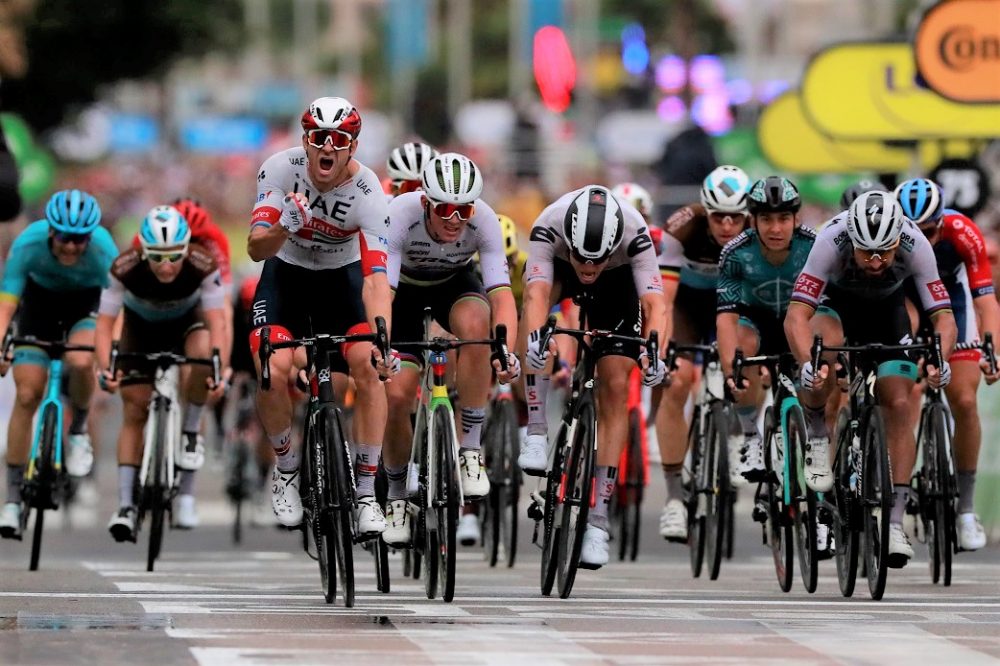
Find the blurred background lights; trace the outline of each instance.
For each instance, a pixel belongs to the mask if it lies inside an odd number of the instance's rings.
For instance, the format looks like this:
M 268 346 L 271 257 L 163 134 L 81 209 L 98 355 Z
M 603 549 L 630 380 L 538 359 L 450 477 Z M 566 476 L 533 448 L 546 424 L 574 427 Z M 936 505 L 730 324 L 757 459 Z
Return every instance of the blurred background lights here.
M 533 55 L 535 79 L 544 105 L 552 111 L 560 113 L 567 109 L 571 101 L 571 93 L 575 85 L 576 75 L 576 66 L 573 54 L 562 29 L 549 25 L 538 30 L 535 35 Z
M 686 108 L 682 99 L 677 96 L 669 96 L 662 99 L 657 106 L 657 114 L 664 122 L 671 123 L 677 123 L 682 121 L 686 116 Z
M 709 92 L 717 89 L 724 85 L 725 73 L 723 63 L 719 57 L 711 55 L 699 55 L 692 59 L 690 65 L 690 79 L 692 88 L 697 92 Z
M 655 73 L 655 78 L 657 86 L 665 93 L 675 93 L 680 91 L 685 85 L 687 78 L 685 63 L 681 57 L 674 55 L 667 55 L 660 59 L 656 66 Z
M 645 33 L 641 25 L 637 23 L 631 23 L 622 30 L 622 63 L 625 70 L 632 75 L 641 75 L 647 70 L 650 60 L 649 50 L 645 40 Z

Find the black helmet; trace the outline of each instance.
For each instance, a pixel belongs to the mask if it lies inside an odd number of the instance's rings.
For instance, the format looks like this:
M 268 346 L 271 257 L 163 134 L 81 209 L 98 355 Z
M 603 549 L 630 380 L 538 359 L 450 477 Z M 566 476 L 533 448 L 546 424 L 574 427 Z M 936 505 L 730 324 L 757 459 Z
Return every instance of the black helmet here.
M 855 200 L 862 194 L 871 191 L 878 191 L 883 192 L 888 191 L 881 182 L 863 179 L 844 190 L 841 196 L 840 203 L 841 210 L 847 210 Z
M 778 176 L 770 176 L 754 183 L 748 195 L 747 204 L 749 212 L 753 215 L 771 212 L 787 212 L 796 213 L 801 209 L 801 199 L 797 187 L 789 179 Z

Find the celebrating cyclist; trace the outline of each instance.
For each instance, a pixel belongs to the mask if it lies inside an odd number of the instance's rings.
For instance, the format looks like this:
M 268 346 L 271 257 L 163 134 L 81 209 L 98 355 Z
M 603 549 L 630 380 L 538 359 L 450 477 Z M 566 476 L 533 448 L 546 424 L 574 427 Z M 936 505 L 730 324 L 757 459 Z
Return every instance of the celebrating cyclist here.
M 716 299 L 719 260 L 723 247 L 745 229 L 747 215 L 747 194 L 751 185 L 747 175 L 739 168 L 727 165 L 716 168 L 704 179 L 700 192 L 700 204 L 691 204 L 676 211 L 666 222 L 659 257 L 667 316 L 667 335 L 680 344 L 708 344 L 715 337 Z M 677 370 L 672 373 L 670 385 L 655 390 L 654 403 L 659 403 L 656 419 L 656 427 L 667 491 L 667 500 L 660 519 L 660 535 L 670 541 L 687 542 L 687 510 L 683 500 L 682 469 L 688 441 L 684 409 L 695 377 L 695 368 L 690 358 L 682 357 L 677 359 Z M 742 441 L 730 442 L 731 469 L 736 466 Z
M 108 271 L 118 251 L 109 233 L 100 225 L 101 210 L 95 198 L 81 190 L 66 190 L 55 193 L 46 205 L 45 218 L 29 225 L 17 238 L 11 248 L 0 284 L 0 331 L 6 331 L 17 312 L 18 337 L 35 337 L 43 341 L 59 341 L 65 336 L 71 344 L 92 345 L 94 340 L 94 315 L 102 289 L 108 282 Z M 13 363 L 16 397 L 8 426 L 7 447 L 7 501 L 0 513 L 0 536 L 13 539 L 20 536 L 21 486 L 29 453 L 33 416 L 43 396 L 48 375 L 49 356 L 38 347 L 20 346 L 14 349 Z M 66 355 L 72 416 L 64 459 L 66 470 L 73 476 L 84 476 L 91 472 L 93 453 L 87 429 L 89 407 L 94 388 L 92 354 L 72 351 Z M 0 359 L 0 374 L 6 374 L 10 364 L 7 359 Z
M 829 457 L 829 435 L 823 408 L 835 382 L 829 378 L 829 365 L 814 368 L 810 356 L 814 329 L 820 333 L 826 343 L 835 345 L 846 339 L 853 344 L 881 343 L 887 345 L 907 344 L 913 339 L 902 285 L 911 276 L 921 304 L 941 338 L 946 360 L 956 343 L 957 330 L 947 290 L 940 280 L 931 244 L 905 216 L 892 193 L 870 191 L 860 195 L 845 212 L 835 217 L 821 230 L 795 286 L 785 320 L 785 330 L 791 350 L 799 364 L 802 390 L 799 397 L 806 416 L 808 435 L 805 459 L 806 485 L 818 492 L 827 492 L 834 486 Z M 909 494 L 910 475 L 916 458 L 916 443 L 908 403 L 917 373 L 915 364 L 902 352 L 884 352 L 878 367 L 877 392 L 885 423 L 894 489 L 888 547 L 890 567 L 902 567 L 914 553 L 901 524 Z M 939 368 L 928 368 L 927 381 L 934 387 L 946 387 L 951 379 L 950 364 L 944 360 Z M 829 312 L 816 311 L 821 303 L 829 308 Z
M 505 324 L 511 342 L 517 334 L 517 314 L 505 255 L 500 224 L 493 209 L 481 199 L 483 176 L 471 159 L 457 153 L 444 153 L 430 160 L 424 167 L 422 191 L 400 194 L 390 205 L 388 279 L 395 292 L 393 302 L 394 340 L 414 341 L 423 339 L 423 311 L 429 307 L 437 324 L 460 339 L 486 339 L 496 324 Z M 407 546 L 411 531 L 406 489 L 406 478 L 412 438 L 411 418 L 417 393 L 421 356 L 402 351 L 403 368 L 387 389 L 389 409 L 383 462 L 388 480 L 387 528 L 382 537 L 389 545 Z M 481 434 L 491 382 L 490 348 L 477 345 L 463 348 L 457 359 L 456 386 L 461 407 L 459 420 L 459 462 L 463 496 L 468 499 L 480 499 L 489 493 L 489 482 L 481 457 Z M 498 372 L 498 380 L 507 384 L 520 375 L 518 358 L 512 353 L 508 355 L 509 372 Z M 472 258 L 478 252 L 482 275 L 480 279 Z
M 904 214 L 914 222 L 933 247 L 939 274 L 949 294 L 958 329 L 958 342 L 977 342 L 980 334 L 991 333 L 994 340 L 1000 341 L 1000 309 L 995 296 L 991 269 L 982 232 L 972 220 L 957 211 L 944 209 L 940 189 L 934 181 L 918 178 L 903 182 L 894 192 Z M 953 442 L 958 486 L 958 544 L 964 550 L 976 550 L 986 545 L 986 535 L 974 509 L 974 493 L 978 458 L 982 436 L 976 397 L 982 367 L 988 384 L 995 383 L 1000 375 L 989 370 L 978 350 L 961 350 L 953 353 L 948 359 L 952 367 L 952 379 L 945 392 L 955 421 Z M 920 328 L 927 330 L 929 322 L 923 321 Z
M 157 206 L 148 213 L 140 227 L 141 250 L 130 249 L 117 256 L 111 269 L 111 285 L 102 292 L 96 327 L 95 348 L 102 388 L 112 392 L 122 389 L 123 423 L 118 442 L 119 508 L 109 521 L 109 530 L 117 542 L 134 541 L 136 524 L 135 485 L 144 445 L 143 437 L 156 366 L 143 360 L 123 359 L 116 377 L 108 373 L 116 318 L 124 311 L 120 351 L 146 353 L 172 351 L 199 358 L 209 358 L 212 348 L 218 348 L 224 360 L 228 357 L 225 322 L 226 294 L 215 261 L 206 251 L 190 243 L 190 228 L 177 210 L 169 206 Z M 180 470 L 177 525 L 188 529 L 199 524 L 193 495 L 194 473 L 204 464 L 204 448 L 199 431 L 205 402 L 222 396 L 226 382 L 211 387 L 210 368 L 203 366 L 186 366 L 180 371 L 183 406 L 180 447 L 174 463 Z
M 651 330 L 663 334 L 665 321 L 661 279 L 657 269 L 655 252 L 644 220 L 632 206 L 619 203 L 606 187 L 591 185 L 563 195 L 541 213 L 531 230 L 524 300 L 522 330 L 527 332 L 525 389 L 528 405 L 528 434 L 517 463 L 526 474 L 544 476 L 548 462 L 546 399 L 549 385 L 548 358 L 556 343 L 542 348 L 542 330 L 552 305 L 564 298 L 587 294 L 590 302 L 586 327 L 610 330 L 621 335 L 648 336 Z M 597 416 L 596 505 L 590 510 L 580 561 L 593 569 L 608 563 L 608 504 L 616 484 L 617 466 L 627 434 L 627 387 L 630 370 L 639 361 L 645 385 L 659 385 L 664 375 L 663 363 L 650 363 L 645 351 L 635 345 L 618 342 L 595 346 L 598 357 Z
M 422 172 L 425 165 L 438 155 L 438 151 L 426 144 L 419 142 L 407 142 L 393 149 L 386 161 L 386 171 L 389 178 L 391 191 L 390 198 L 406 193 L 419 190 L 422 186 Z
M 362 116 L 350 102 L 339 97 L 319 97 L 302 114 L 302 146 L 278 152 L 264 162 L 258 174 L 258 191 L 247 248 L 251 259 L 264 262 L 253 304 L 251 347 L 259 374 L 260 327 L 269 326 L 273 342 L 318 333 L 336 335 L 370 333 L 378 315 L 390 320 L 391 294 L 386 276 L 386 229 L 389 222 L 386 200 L 373 171 L 354 159 Z M 378 374 L 392 375 L 392 359 L 383 359 L 371 343 L 345 344 L 339 354 L 331 355 L 332 368 L 339 373 L 350 373 L 358 389 L 354 416 L 355 464 L 358 502 L 357 531 L 361 537 L 378 536 L 386 527 L 383 511 L 376 501 L 374 483 L 386 419 L 386 395 Z M 303 511 L 299 493 L 298 456 L 291 443 L 292 402 L 286 387 L 298 369 L 292 349 L 276 350 L 270 359 L 272 389 L 258 388 L 258 414 L 277 456 L 272 476 L 272 506 L 280 524 L 290 527 L 300 524 Z M 377 360 L 379 371 L 373 367 L 372 358 Z

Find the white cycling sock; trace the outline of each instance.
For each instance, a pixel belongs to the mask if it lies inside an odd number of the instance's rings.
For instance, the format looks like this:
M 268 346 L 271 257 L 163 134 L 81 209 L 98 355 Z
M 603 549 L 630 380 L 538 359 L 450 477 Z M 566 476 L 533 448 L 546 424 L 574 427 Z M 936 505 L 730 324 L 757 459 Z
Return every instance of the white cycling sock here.
M 610 501 L 615 489 L 618 469 L 610 466 L 596 466 L 596 490 L 597 494 L 595 506 L 591 508 L 587 523 L 608 531 L 608 510 Z
M 549 374 L 542 373 L 538 374 L 525 374 L 525 394 L 528 412 L 527 435 L 546 435 L 548 428 L 546 413 L 546 400 L 550 382 Z
M 135 479 L 138 468 L 132 465 L 118 465 L 119 507 L 129 507 L 134 506 L 134 489 Z
M 409 468 L 408 464 L 396 467 L 385 465 L 383 460 L 383 464 L 388 482 L 387 498 L 389 501 L 407 498 L 407 491 L 406 484 Z
M 199 404 L 190 402 L 185 405 L 184 412 L 182 431 L 186 433 L 196 433 L 200 431 L 200 424 L 202 413 L 204 408 L 204 404 Z
M 7 469 L 7 503 L 20 503 L 22 499 L 21 494 L 21 486 L 23 479 L 26 465 L 12 465 L 8 464 Z
M 976 477 L 976 470 L 970 471 L 957 471 L 957 482 L 959 495 L 958 506 L 958 513 L 974 513 L 974 501 Z
M 481 436 L 482 428 L 485 418 L 485 407 L 476 408 L 464 407 L 461 410 L 461 422 L 462 432 L 460 444 L 461 449 L 481 450 Z
M 195 472 L 190 470 L 183 470 L 180 474 L 180 479 L 178 487 L 178 495 L 193 495 Z
M 905 511 L 910 491 L 910 486 L 900 484 L 893 486 L 893 503 L 890 516 L 890 523 L 895 524 L 902 524 Z
M 358 444 L 356 448 L 354 463 L 358 498 L 374 496 L 375 492 L 374 484 L 378 461 L 381 453 L 381 445 L 366 445 Z
M 683 500 L 684 494 L 682 472 L 683 464 L 662 464 L 666 487 L 667 501 L 674 499 Z
M 281 472 L 288 473 L 296 470 L 299 464 L 298 457 L 291 445 L 291 428 L 289 428 L 276 435 L 267 435 L 275 452 L 277 469 Z

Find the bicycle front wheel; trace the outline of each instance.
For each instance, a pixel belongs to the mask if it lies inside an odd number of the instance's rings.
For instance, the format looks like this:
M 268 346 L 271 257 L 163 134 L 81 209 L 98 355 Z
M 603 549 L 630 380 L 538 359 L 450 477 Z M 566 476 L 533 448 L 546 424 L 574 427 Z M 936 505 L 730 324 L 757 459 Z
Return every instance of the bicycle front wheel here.
M 150 512 L 150 532 L 147 556 L 147 571 L 152 572 L 161 551 L 166 513 L 169 505 L 166 461 L 166 446 L 172 445 L 167 440 L 167 430 L 170 416 L 169 405 L 166 400 L 158 399 L 155 412 L 156 422 L 155 436 L 153 440 L 153 450 L 149 457 L 151 468 L 147 471 L 146 484 L 144 491 L 146 504 Z
M 47 404 L 42 415 L 41 425 L 42 429 L 35 474 L 33 479 L 34 493 L 35 516 L 29 570 L 36 571 L 39 565 L 44 526 L 44 512 L 51 504 L 51 497 L 56 481 L 55 451 L 54 446 L 58 428 L 58 412 L 55 404 Z
M 438 407 L 434 413 L 436 441 L 435 449 L 438 456 L 437 473 L 437 504 L 436 508 L 439 540 L 437 552 L 442 580 L 442 599 L 446 602 L 451 602 L 454 596 L 455 584 L 456 556 L 458 547 L 457 536 L 457 526 L 460 516 L 460 491 L 456 463 L 457 443 L 453 438 L 453 413 L 445 407 Z
M 560 597 L 564 599 L 570 596 L 580 562 L 580 556 L 591 503 L 594 499 L 594 469 L 596 445 L 596 416 L 592 400 L 585 400 L 579 410 L 562 482 L 561 519 L 557 559 L 557 574 Z
M 332 407 L 326 407 L 323 414 L 324 424 L 324 444 L 327 478 L 331 480 L 328 498 L 330 510 L 328 515 L 326 533 L 329 538 L 327 545 L 332 541 L 338 575 L 340 579 L 344 604 L 348 608 L 353 607 L 355 602 L 355 581 L 353 555 L 354 538 L 353 521 L 353 513 L 355 505 L 355 491 L 352 480 L 350 452 L 342 432 L 338 411 Z
M 767 474 L 768 511 L 767 528 L 768 541 L 771 548 L 776 577 L 783 592 L 788 592 L 791 588 L 794 566 L 794 548 L 793 525 L 785 502 L 786 492 L 790 493 L 791 489 L 785 489 L 788 480 L 785 476 L 785 455 L 791 455 L 790 448 L 786 445 L 779 420 L 773 411 L 769 411 L 768 427 L 765 433 L 767 448 L 765 455 L 765 463 Z
M 927 499 L 930 505 L 927 540 L 930 551 L 930 563 L 933 583 L 941 582 L 945 586 L 950 586 L 952 573 L 952 558 L 955 548 L 955 483 L 949 463 L 948 439 L 946 430 L 947 422 L 944 407 L 940 405 L 934 405 L 928 410 L 923 446 L 929 491 Z
M 729 415 L 723 405 L 718 402 L 712 405 L 709 416 L 710 422 L 707 428 L 707 466 L 705 533 L 707 538 L 705 548 L 710 580 L 716 580 L 719 576 L 722 556 L 725 550 L 725 530 L 728 524 L 727 512 L 731 509 L 728 463 L 728 441 L 731 425 Z
M 834 464 L 834 495 L 837 511 L 834 517 L 833 526 L 836 564 L 840 591 L 844 597 L 851 597 L 855 588 L 858 568 L 860 529 L 856 515 L 858 511 L 857 496 L 853 487 L 858 477 L 854 462 L 856 456 L 852 454 L 853 438 L 854 433 L 850 423 L 849 411 L 846 407 L 840 410 L 835 431 L 837 441 L 836 458 Z
M 693 414 L 690 428 L 688 449 L 691 453 L 691 477 L 688 484 L 688 493 L 687 502 L 689 558 L 692 574 L 694 578 L 700 577 L 703 565 L 706 539 L 705 530 L 705 518 L 701 509 L 703 505 L 702 495 L 704 467 L 707 464 L 705 460 L 705 444 L 706 439 L 700 428 L 700 407 L 696 406 Z
M 796 404 L 787 411 L 788 424 L 787 441 L 787 448 L 795 457 L 796 466 L 792 470 L 793 496 L 795 540 L 801 579 L 807 592 L 812 593 L 816 590 L 818 577 L 817 562 L 817 532 L 816 528 L 817 508 L 817 495 L 805 484 L 801 469 L 808 437 L 802 408 Z
M 557 437 L 552 465 L 546 480 L 543 513 L 543 538 L 541 564 L 541 591 L 543 595 L 549 596 L 555 583 L 556 577 L 561 526 L 560 484 L 564 471 L 567 429 L 564 423 L 562 423 Z
M 888 552 L 889 518 L 893 501 L 893 490 L 889 472 L 889 464 L 884 422 L 880 407 L 876 405 L 870 411 L 864 433 L 863 448 L 862 485 L 864 508 L 863 518 L 865 566 L 871 597 L 876 600 L 881 599 L 884 593 L 888 568 L 890 564 Z

